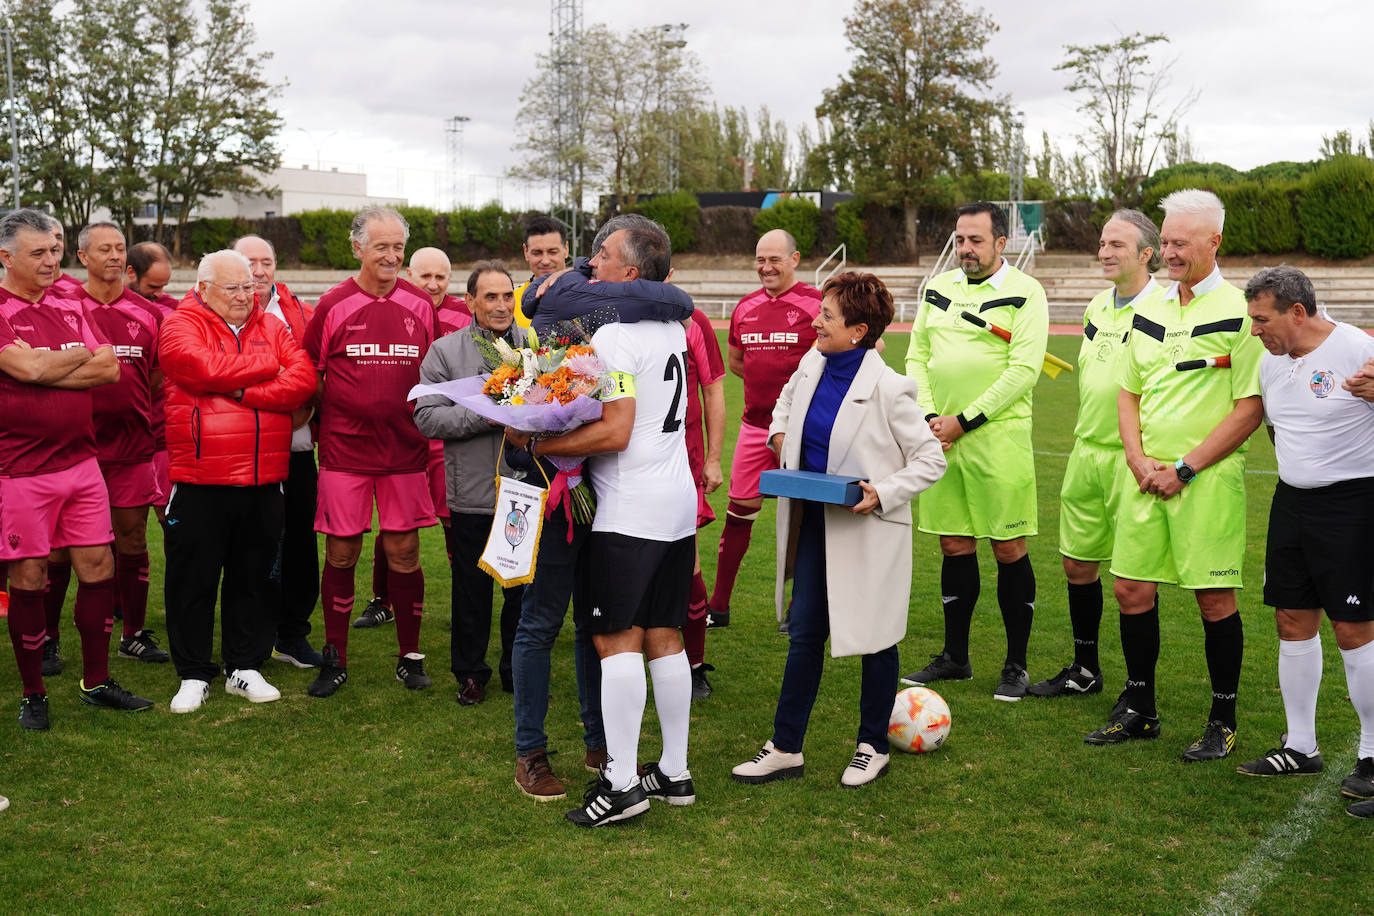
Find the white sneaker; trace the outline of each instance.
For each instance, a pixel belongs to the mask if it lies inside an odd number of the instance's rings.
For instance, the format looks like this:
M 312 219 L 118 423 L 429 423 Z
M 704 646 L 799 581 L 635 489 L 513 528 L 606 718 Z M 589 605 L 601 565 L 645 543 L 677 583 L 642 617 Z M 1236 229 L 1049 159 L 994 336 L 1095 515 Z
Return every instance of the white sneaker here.
M 171 699 L 170 708 L 171 712 L 180 714 L 193 712 L 199 708 L 208 697 L 209 685 L 207 681 L 196 679 L 182 679 L 178 693 Z
M 777 750 L 770 738 L 759 753 L 751 760 L 736 766 L 732 770 L 732 775 L 735 780 L 747 783 L 763 783 L 776 780 L 801 778 L 803 774 L 803 756 L 801 752 L 790 753 Z
M 280 691 L 268 683 L 256 669 L 236 669 L 227 677 L 225 687 L 227 693 L 242 696 L 255 703 L 274 702 L 282 697 Z
M 887 773 L 890 765 L 890 756 L 886 754 L 879 754 L 871 744 L 861 742 L 857 746 L 855 754 L 841 776 L 841 786 L 854 788 L 874 781 Z

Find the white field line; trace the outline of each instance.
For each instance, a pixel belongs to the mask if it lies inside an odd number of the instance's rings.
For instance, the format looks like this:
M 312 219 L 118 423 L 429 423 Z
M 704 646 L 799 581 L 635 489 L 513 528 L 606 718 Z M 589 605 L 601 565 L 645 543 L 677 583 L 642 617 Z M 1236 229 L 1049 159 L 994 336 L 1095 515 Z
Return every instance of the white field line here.
M 1199 912 L 1208 916 L 1239 916 L 1249 912 L 1252 905 L 1272 881 L 1283 873 L 1287 861 L 1305 845 L 1318 825 L 1329 817 L 1333 798 L 1339 797 L 1338 786 L 1343 776 L 1339 769 L 1328 767 L 1318 778 L 1316 782 L 1276 824 L 1247 860 L 1223 879 L 1211 897 L 1211 904 Z
M 1034 454 L 1050 457 L 1063 458 L 1067 459 L 1070 454 L 1044 450 L 1034 450 Z M 1245 473 L 1249 474 L 1273 476 L 1277 476 L 1277 471 L 1268 469 L 1257 469 L 1247 468 Z

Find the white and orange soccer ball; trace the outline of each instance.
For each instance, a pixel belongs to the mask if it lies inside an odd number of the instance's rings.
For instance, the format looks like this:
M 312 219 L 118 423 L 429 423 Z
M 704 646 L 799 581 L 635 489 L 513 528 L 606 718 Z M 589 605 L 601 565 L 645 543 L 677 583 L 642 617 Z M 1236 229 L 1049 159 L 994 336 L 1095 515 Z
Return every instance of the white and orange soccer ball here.
M 951 729 L 951 717 L 949 707 L 940 695 L 925 687 L 909 687 L 896 694 L 888 731 L 891 745 L 902 750 L 915 753 L 927 753 L 938 749 L 946 739 Z

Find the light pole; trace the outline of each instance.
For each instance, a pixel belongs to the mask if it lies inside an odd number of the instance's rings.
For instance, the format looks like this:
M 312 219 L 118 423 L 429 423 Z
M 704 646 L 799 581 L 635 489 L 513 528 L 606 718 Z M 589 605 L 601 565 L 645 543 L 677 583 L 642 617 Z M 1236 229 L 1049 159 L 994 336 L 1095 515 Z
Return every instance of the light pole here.
M 321 152 L 323 143 L 327 142 L 330 138 L 340 132 L 339 130 L 332 131 L 326 135 L 322 141 L 315 141 L 314 136 L 312 132 L 302 127 L 297 127 L 296 130 L 306 135 L 308 140 L 314 145 L 317 153 L 317 171 L 322 171 L 322 163 Z
M 667 113 L 670 120 L 669 135 L 669 146 L 667 176 L 670 190 L 677 191 L 679 180 L 680 135 L 676 125 L 677 112 L 674 110 Z M 684 36 L 685 30 L 689 27 L 687 23 L 668 23 L 658 27 L 662 34 L 661 47 L 666 50 L 679 50 L 685 47 L 687 43 Z M 676 92 L 669 92 L 674 97 L 670 100 L 675 106 L 678 101 Z M 660 104 L 662 106 L 664 87 L 660 86 Z M 670 89 L 676 89 L 676 73 L 673 73 L 673 85 Z
M 11 161 L 14 190 L 14 209 L 20 209 L 19 147 L 17 134 L 16 105 L 12 59 L 12 34 L 10 28 L 2 28 L 0 32 L 3 37 L 5 48 L 9 115 L 11 142 Z

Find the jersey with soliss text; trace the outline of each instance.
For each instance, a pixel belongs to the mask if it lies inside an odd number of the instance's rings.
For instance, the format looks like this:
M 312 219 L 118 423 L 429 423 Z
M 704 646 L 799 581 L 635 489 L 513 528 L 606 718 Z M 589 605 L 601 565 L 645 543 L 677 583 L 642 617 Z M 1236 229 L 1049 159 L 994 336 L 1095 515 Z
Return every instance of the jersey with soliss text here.
M 795 371 L 801 359 L 817 340 L 811 323 L 819 313 L 822 298 L 819 290 L 802 282 L 798 282 L 776 298 L 760 289 L 742 298 L 731 314 L 728 345 L 742 352 L 744 371 L 744 402 L 743 421 L 749 425 L 766 429 L 771 423 L 773 409 L 782 390 Z

